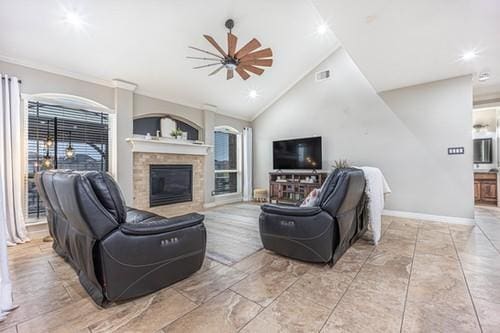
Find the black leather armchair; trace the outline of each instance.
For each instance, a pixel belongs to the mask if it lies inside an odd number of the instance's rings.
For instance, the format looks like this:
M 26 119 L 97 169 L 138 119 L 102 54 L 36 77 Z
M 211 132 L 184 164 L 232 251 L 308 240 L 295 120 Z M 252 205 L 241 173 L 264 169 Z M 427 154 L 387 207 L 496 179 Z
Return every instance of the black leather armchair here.
M 286 256 L 304 261 L 329 263 L 333 265 L 352 244 L 366 231 L 368 222 L 366 213 L 365 179 L 362 170 L 351 168 L 337 169 L 326 179 L 316 207 L 299 207 L 268 204 L 261 206 L 262 210 L 259 221 L 260 235 L 265 248 Z
M 45 203 L 50 234 L 54 239 L 53 247 L 76 271 L 83 286 L 95 302 L 100 305 L 113 301 L 117 301 L 140 296 L 155 291 L 187 277 L 199 269 L 203 263 L 206 246 L 206 232 L 203 222 L 204 216 L 195 213 L 168 219 L 149 212 L 126 207 L 119 188 L 111 176 L 103 172 L 80 172 L 55 170 L 41 172 L 36 175 L 36 184 L 41 197 Z

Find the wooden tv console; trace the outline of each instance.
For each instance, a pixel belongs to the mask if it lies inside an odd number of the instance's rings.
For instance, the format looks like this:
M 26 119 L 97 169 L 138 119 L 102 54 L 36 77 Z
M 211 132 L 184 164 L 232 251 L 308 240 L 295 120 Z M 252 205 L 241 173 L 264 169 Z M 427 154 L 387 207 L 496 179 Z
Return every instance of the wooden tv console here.
M 307 197 L 307 196 L 313 189 L 320 188 L 329 174 L 325 172 L 277 172 L 269 172 L 269 197 L 271 203 L 277 203 L 294 204 L 301 201 Z

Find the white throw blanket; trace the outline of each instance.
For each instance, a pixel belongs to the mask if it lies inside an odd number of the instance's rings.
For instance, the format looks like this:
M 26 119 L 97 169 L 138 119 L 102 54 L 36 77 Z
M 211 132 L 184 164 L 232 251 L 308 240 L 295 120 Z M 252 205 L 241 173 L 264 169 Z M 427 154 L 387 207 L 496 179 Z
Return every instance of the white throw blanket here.
M 391 191 L 380 169 L 373 167 L 358 167 L 363 171 L 366 181 L 366 185 L 365 192 L 368 198 L 368 213 L 369 223 L 372 232 L 374 245 L 377 245 L 381 235 L 381 224 L 382 214 L 384 207 L 384 195 L 392 192 Z

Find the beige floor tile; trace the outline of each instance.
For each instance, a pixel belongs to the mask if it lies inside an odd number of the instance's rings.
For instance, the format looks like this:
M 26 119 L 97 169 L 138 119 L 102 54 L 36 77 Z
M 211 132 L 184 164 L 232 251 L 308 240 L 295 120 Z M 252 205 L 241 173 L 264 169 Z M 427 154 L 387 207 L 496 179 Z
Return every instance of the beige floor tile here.
M 403 313 L 404 303 L 400 299 L 396 299 L 375 291 L 369 291 L 350 288 L 335 309 L 321 332 L 358 332 L 362 333 L 371 332 L 399 332 Z
M 72 303 L 72 300 L 65 288 L 61 285 L 57 285 L 51 284 L 51 286 L 46 288 L 37 288 L 30 292 L 22 294 L 15 294 L 14 302 L 20 307 L 9 315 L 5 321 L 0 323 L 0 329 L 11 326 L 13 324 L 22 322 L 38 316 L 46 314 L 50 312 L 61 308 Z
M 150 296 L 145 296 L 146 302 L 137 302 L 141 305 L 132 309 L 127 308 L 101 321 L 94 323 L 89 327 L 92 333 L 99 333 L 116 332 L 125 333 L 148 332 L 154 332 L 161 329 L 187 313 L 198 306 L 174 290 L 170 289 L 164 289 Z
M 345 273 L 340 273 L 331 269 L 322 271 L 322 273 L 314 273 L 309 272 L 305 274 L 286 291 L 296 298 L 310 301 L 330 309 L 333 309 L 347 289 L 353 280 L 353 276 Z
M 458 260 L 444 256 L 429 254 L 416 253 L 408 292 L 406 309 L 404 317 L 403 329 L 405 332 L 426 331 L 460 332 L 477 331 L 479 328 L 473 306 Z
M 495 333 L 499 332 L 500 324 L 500 302 L 494 302 L 479 298 L 473 297 L 473 298 L 480 324 L 482 328 L 484 333 Z
M 199 304 L 205 302 L 246 277 L 248 275 L 234 268 L 223 265 L 215 267 L 200 274 L 194 275 L 174 285 L 174 288 L 194 302 Z
M 184 333 L 189 332 L 217 333 L 236 332 L 257 315 L 262 310 L 260 306 L 231 291 L 226 291 L 200 306 L 183 317 L 175 321 L 163 329 L 164 333 L 180 332 Z
M 232 266 L 232 267 L 237 269 L 246 273 L 252 273 L 258 270 L 264 266 L 279 258 L 279 256 L 267 250 L 261 250 L 250 256 L 245 258 L 239 262 Z
M 231 289 L 253 301 L 263 306 L 267 306 L 286 289 L 293 284 L 296 280 L 310 269 L 310 265 L 287 259 L 278 258 L 250 275 L 246 278 L 235 285 Z
M 17 333 L 17 329 L 16 326 L 13 326 L 4 330 L 0 330 L 0 333 Z
M 18 325 L 18 333 L 29 333 L 46 332 L 55 333 L 80 332 L 87 329 L 87 327 L 93 324 L 111 316 L 115 313 L 129 309 L 132 313 L 134 307 L 139 307 L 138 303 L 130 302 L 118 305 L 114 305 L 109 308 L 103 309 L 96 306 L 93 302 L 88 299 L 83 299 L 69 305 L 62 307 L 57 310 L 38 316 L 30 320 L 23 322 Z
M 274 302 L 259 314 L 241 331 L 246 333 L 253 332 L 318 332 L 326 321 L 330 313 L 330 310 L 308 300 L 287 292 L 285 292 Z
M 481 332 L 475 315 L 471 310 L 470 304 L 457 304 L 453 307 L 449 306 L 443 306 L 443 304 L 432 302 L 418 302 L 414 301 L 409 298 L 406 305 L 406 310 L 404 316 L 403 326 L 402 332 L 461 332 Z

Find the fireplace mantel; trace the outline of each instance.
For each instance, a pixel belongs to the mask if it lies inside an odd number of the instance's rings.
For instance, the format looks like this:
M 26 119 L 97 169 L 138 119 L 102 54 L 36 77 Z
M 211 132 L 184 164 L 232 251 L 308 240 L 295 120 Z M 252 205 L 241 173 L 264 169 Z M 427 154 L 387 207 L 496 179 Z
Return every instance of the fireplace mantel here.
M 163 138 L 158 140 L 139 138 L 127 138 L 126 140 L 132 147 L 132 152 L 158 153 L 173 154 L 202 155 L 207 155 L 209 149 L 213 147 L 212 145 L 197 144 L 184 140 L 180 140 Z

